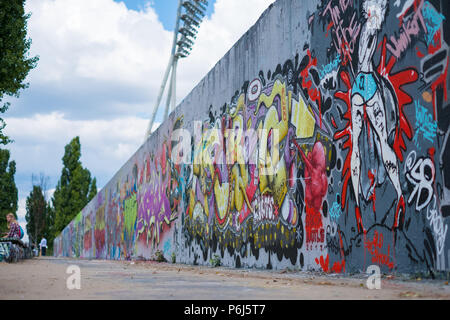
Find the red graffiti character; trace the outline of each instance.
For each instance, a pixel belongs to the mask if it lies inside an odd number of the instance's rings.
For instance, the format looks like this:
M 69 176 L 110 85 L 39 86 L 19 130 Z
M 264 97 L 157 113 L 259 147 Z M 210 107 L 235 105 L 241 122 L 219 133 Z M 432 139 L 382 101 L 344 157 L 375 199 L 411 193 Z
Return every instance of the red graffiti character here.
M 322 201 L 325 195 L 326 195 L 328 183 L 326 173 L 326 163 L 324 147 L 320 141 L 315 143 L 312 151 L 306 157 L 303 151 L 299 147 L 298 149 L 305 165 L 304 173 L 305 187 L 305 201 L 309 206 L 313 208 L 318 212 L 320 211 L 322 205 Z

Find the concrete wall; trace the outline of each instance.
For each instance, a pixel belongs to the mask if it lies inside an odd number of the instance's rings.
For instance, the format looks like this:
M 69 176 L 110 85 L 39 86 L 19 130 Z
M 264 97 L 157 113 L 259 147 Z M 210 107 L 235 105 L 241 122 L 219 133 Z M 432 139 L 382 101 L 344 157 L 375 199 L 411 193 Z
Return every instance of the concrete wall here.
M 170 262 L 173 256 L 180 263 L 208 265 L 217 255 L 224 266 L 238 267 L 315 269 L 330 272 L 365 271 L 369 265 L 378 265 L 383 272 L 434 272 L 450 270 L 450 242 L 447 230 L 450 220 L 450 105 L 448 99 L 448 1 L 391 1 L 385 6 L 374 1 L 330 0 L 317 1 L 279 0 L 267 9 L 258 21 L 230 50 L 183 101 L 173 113 L 70 224 L 55 241 L 55 255 L 108 259 L 150 259 L 160 250 Z M 271 164 L 272 172 L 265 170 Z

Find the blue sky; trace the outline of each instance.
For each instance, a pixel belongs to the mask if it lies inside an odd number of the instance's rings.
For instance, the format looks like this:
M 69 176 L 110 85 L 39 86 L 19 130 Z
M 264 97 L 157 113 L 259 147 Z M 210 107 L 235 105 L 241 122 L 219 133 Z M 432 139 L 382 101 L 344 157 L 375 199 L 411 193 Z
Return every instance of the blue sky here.
M 178 0 L 121 0 L 114 0 L 117 2 L 124 2 L 128 9 L 137 10 L 137 11 L 142 10 L 149 3 L 154 8 L 158 15 L 161 22 L 166 30 L 173 30 L 175 26 L 176 15 Z M 213 12 L 215 0 L 208 0 L 207 16 L 210 17 Z
M 39 55 L 40 59 L 36 68 L 30 71 L 26 81 L 31 85 L 21 92 L 19 98 L 6 98 L 12 104 L 3 117 L 7 125 L 3 131 L 15 141 L 6 147 L 11 151 L 11 159 L 16 161 L 17 169 L 15 179 L 19 192 L 19 222 L 25 227 L 25 200 L 32 188 L 31 176 L 42 173 L 49 177 L 49 200 L 60 177 L 64 147 L 76 136 L 80 136 L 82 164 L 97 178 L 97 188 L 102 188 L 142 144 L 144 135 L 169 58 L 172 42 L 177 4 L 176 0 L 55 0 L 26 0 L 25 11 L 32 14 L 28 22 L 28 37 L 32 40 L 30 56 Z M 209 3 L 208 14 L 205 18 L 190 56 L 179 62 L 177 72 L 177 104 L 181 101 L 251 26 L 274 0 L 214 0 Z M 156 123 L 162 119 L 162 111 L 157 114 Z

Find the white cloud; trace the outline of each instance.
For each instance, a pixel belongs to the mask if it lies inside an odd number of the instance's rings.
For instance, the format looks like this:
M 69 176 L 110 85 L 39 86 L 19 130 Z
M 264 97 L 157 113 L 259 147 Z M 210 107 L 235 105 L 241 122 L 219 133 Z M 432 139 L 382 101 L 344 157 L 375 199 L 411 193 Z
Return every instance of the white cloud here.
M 14 105 L 9 112 L 13 116 L 22 116 L 37 113 L 47 113 L 58 110 L 72 118 L 84 119 L 136 114 L 146 117 L 150 116 L 168 60 L 173 37 L 172 32 L 165 30 L 153 8 L 148 5 L 141 11 L 128 10 L 122 2 L 118 3 L 111 0 L 28 0 L 26 4 L 26 11 L 32 13 L 28 26 L 29 36 L 32 40 L 31 55 L 39 55 L 40 59 L 37 66 L 29 75 L 30 88 L 23 92 L 21 99 L 12 101 Z M 214 5 L 214 12 L 210 18 L 206 17 L 201 27 L 190 58 L 180 60 L 177 76 L 177 102 L 181 101 L 258 18 L 273 0 L 217 0 Z
M 68 82 L 72 84 L 77 80 L 90 79 L 127 84 L 144 88 L 153 82 L 148 75 L 161 73 L 164 67 L 160 64 L 165 61 L 170 48 L 172 34 L 164 29 L 153 9 L 149 6 L 143 11 L 128 10 L 122 2 L 118 3 L 111 0 L 33 0 L 27 2 L 26 11 L 33 13 L 29 23 L 30 36 L 33 42 L 31 53 L 40 55 L 39 67 L 33 74 L 33 81 L 44 82 L 66 86 Z
M 148 118 L 168 60 L 172 38 L 172 33 L 164 28 L 153 8 L 147 6 L 141 11 L 128 10 L 124 4 L 108 0 L 27 0 L 25 10 L 32 15 L 28 22 L 28 35 L 32 40 L 30 55 L 40 57 L 37 67 L 31 71 L 27 79 L 31 86 L 22 92 L 20 99 L 10 98 L 12 105 L 8 112 L 10 116 L 21 117 L 36 113 L 62 112 L 72 119 L 83 119 L 102 118 L 139 114 Z
M 75 136 L 80 136 L 82 160 L 83 166 L 87 167 L 94 176 L 112 176 L 142 144 L 148 120 L 132 116 L 108 120 L 69 120 L 61 113 L 54 113 L 42 115 L 37 114 L 29 118 L 6 118 L 8 126 L 5 133 L 15 138 L 15 142 L 8 146 L 12 153 L 12 158 L 17 160 L 18 171 L 28 172 L 30 177 L 32 173 L 36 174 L 43 173 L 52 176 L 51 186 L 55 186 L 62 167 L 62 157 L 64 153 L 64 147 Z
M 48 190 L 45 193 L 45 197 L 46 201 L 51 201 L 49 200 L 53 197 L 54 191 L 55 193 L 56 188 L 52 188 Z
M 26 198 L 20 198 L 18 202 L 18 209 L 17 213 L 18 221 L 20 222 L 25 221 L 26 209 Z

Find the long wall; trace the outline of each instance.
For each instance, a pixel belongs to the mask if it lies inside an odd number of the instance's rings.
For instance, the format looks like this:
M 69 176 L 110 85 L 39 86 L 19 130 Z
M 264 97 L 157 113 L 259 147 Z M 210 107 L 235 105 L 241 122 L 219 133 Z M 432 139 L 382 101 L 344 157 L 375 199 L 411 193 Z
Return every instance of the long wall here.
M 289 268 L 340 273 L 364 271 L 371 265 L 378 265 L 383 272 L 436 272 L 450 270 L 450 244 L 448 228 L 450 220 L 450 104 L 448 100 L 449 28 L 448 1 L 435 0 L 393 1 L 323 0 L 278 0 L 265 11 L 258 21 L 228 52 L 96 196 L 63 231 L 55 241 L 55 254 L 61 256 L 107 259 L 150 259 L 159 251 L 171 262 L 173 258 L 179 263 L 208 265 L 217 257 L 223 265 L 234 267 Z

